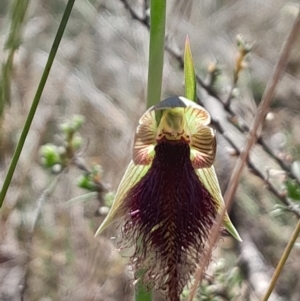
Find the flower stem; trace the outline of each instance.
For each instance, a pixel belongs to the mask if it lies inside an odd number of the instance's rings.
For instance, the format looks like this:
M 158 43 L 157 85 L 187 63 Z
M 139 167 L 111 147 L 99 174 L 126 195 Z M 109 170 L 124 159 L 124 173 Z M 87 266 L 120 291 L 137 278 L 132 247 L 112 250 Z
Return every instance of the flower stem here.
M 268 289 L 263 298 L 262 301 L 267 301 L 269 298 L 275 286 L 277 280 L 284 266 L 286 261 L 288 258 L 296 240 L 299 235 L 300 231 L 300 220 L 299 220 L 296 226 L 288 243 L 282 255 L 270 282 Z
M 150 15 L 150 42 L 149 53 L 148 76 L 147 99 L 147 106 L 148 108 L 154 105 L 159 102 L 161 98 L 162 76 L 163 72 L 164 52 L 165 27 L 166 15 L 166 0 L 151 0 Z
M 152 301 L 152 299 L 153 295 L 152 290 L 147 289 L 144 285 L 141 280 L 138 280 L 138 281 L 135 287 L 135 301 Z M 138 271 L 137 276 L 139 278 L 143 276 L 144 271 L 143 270 L 139 270 L 141 271 Z
M 2 205 L 11 181 L 17 164 L 25 142 L 28 133 L 33 119 L 38 105 L 49 74 L 56 54 L 63 34 L 71 12 L 74 4 L 75 0 L 69 0 L 66 7 L 60 24 L 57 32 L 51 49 L 48 58 L 47 62 L 34 98 L 26 120 L 19 140 L 14 153 L 6 176 L 0 193 L 0 209 Z
M 150 13 L 150 39 L 149 54 L 148 75 L 147 98 L 147 108 L 151 107 L 160 101 L 161 97 L 164 56 L 165 27 L 166 19 L 166 0 L 151 0 Z M 145 271 L 141 270 L 137 272 L 138 281 L 135 287 L 135 301 L 152 301 L 152 290 L 150 290 L 145 287 L 140 279 Z

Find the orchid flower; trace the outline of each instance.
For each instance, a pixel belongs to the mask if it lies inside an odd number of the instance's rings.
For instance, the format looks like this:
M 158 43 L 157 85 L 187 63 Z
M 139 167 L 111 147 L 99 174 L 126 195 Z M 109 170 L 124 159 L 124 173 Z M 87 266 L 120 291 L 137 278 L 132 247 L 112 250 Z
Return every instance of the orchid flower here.
M 137 270 L 144 269 L 143 281 L 156 287 L 166 295 L 168 300 L 177 301 L 184 287 L 194 271 L 204 249 L 211 228 L 218 213 L 222 211 L 224 203 L 216 174 L 213 165 L 216 152 L 216 138 L 214 130 L 207 126 L 210 122 L 210 115 L 203 107 L 183 97 L 170 97 L 147 110 L 140 119 L 135 135 L 132 159 L 122 179 L 118 189 L 111 209 L 108 215 L 100 226 L 96 234 L 100 233 L 113 222 L 122 218 L 122 237 L 126 244 L 135 246 L 135 251 L 131 259 L 133 264 Z M 224 220 L 224 225 L 227 231 L 238 240 L 242 240 L 226 213 Z

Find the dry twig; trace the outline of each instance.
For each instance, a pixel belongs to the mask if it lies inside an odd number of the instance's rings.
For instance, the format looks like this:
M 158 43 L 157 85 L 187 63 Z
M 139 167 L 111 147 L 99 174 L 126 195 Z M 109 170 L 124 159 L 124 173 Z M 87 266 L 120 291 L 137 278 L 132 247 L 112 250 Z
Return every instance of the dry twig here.
M 57 176 L 54 179 L 49 185 L 42 193 L 40 197 L 38 198 L 36 206 L 36 210 L 34 214 L 34 217 L 32 225 L 29 234 L 26 246 L 27 257 L 25 265 L 25 271 L 23 280 L 23 284 L 21 286 L 21 301 L 25 300 L 25 293 L 28 286 L 29 270 L 29 263 L 31 259 L 32 241 L 33 236 L 35 231 L 37 222 L 40 216 L 43 205 L 45 201 L 54 190 L 58 183 L 63 173 L 62 173 Z

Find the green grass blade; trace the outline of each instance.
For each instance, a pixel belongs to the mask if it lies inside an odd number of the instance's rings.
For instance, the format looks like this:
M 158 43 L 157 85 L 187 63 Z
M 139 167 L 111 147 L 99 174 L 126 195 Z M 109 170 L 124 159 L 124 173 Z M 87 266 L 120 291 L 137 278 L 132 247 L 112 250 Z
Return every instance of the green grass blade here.
M 271 295 L 273 290 L 274 290 L 276 283 L 287 260 L 300 233 L 300 220 L 299 220 L 285 249 L 274 272 L 268 288 L 265 294 L 261 300 L 263 301 L 267 301 Z
M 161 97 L 162 77 L 163 72 L 164 52 L 165 29 L 166 9 L 166 0 L 151 0 L 150 15 L 150 40 L 149 55 L 148 76 L 147 99 L 147 106 L 148 108 L 154 105 L 159 102 Z
M 185 86 L 185 94 L 186 98 L 196 102 L 197 100 L 196 81 L 194 65 L 188 36 L 186 38 L 184 56 L 184 66 Z
M 8 189 L 16 167 L 28 133 L 33 119 L 38 105 L 50 71 L 62 37 L 67 23 L 74 4 L 75 0 L 69 0 L 66 7 L 60 24 L 57 32 L 51 49 L 48 58 L 47 62 L 34 98 L 30 109 L 24 126 L 19 140 L 14 153 L 6 176 L 0 193 L 0 208 L 1 208 Z
M 4 49 L 8 50 L 8 57 L 6 61 L 2 67 L 2 71 L 0 83 L 0 116 L 1 118 L 4 111 L 5 104 L 10 103 L 11 78 L 13 73 L 13 61 L 15 52 L 19 47 L 21 43 L 21 38 L 24 27 L 24 22 L 28 6 L 30 0 L 14 0 L 11 4 L 11 20 L 10 31 L 7 39 L 4 46 Z

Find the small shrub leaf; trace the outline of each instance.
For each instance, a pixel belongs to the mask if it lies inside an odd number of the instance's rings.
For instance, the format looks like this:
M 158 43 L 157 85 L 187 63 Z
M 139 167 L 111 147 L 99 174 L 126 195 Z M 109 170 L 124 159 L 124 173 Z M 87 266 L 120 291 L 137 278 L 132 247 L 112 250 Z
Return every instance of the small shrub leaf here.
M 296 182 L 296 181 L 291 180 L 287 180 L 285 184 L 287 190 L 288 196 L 288 197 L 294 200 L 300 201 L 300 187 Z

